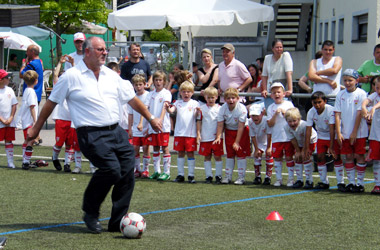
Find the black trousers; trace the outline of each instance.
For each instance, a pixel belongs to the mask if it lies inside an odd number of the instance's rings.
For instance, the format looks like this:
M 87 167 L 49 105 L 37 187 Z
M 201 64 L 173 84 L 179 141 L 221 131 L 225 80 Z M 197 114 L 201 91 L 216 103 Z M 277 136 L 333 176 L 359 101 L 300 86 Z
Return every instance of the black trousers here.
M 118 125 L 111 126 L 99 128 L 93 127 L 82 127 L 77 129 L 78 142 L 82 152 L 98 169 L 93 175 L 85 191 L 82 208 L 84 212 L 98 218 L 101 204 L 104 200 L 113 185 L 112 198 L 113 203 L 111 215 L 108 226 L 109 230 L 119 230 L 119 225 L 122 218 L 128 210 L 134 187 L 134 147 L 128 143 L 128 134 Z

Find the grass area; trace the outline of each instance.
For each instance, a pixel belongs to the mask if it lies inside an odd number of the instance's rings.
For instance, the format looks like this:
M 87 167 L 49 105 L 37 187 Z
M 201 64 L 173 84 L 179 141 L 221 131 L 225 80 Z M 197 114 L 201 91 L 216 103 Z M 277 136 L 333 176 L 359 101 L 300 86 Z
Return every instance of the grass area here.
M 130 240 L 122 238 L 120 233 L 105 232 L 99 235 L 90 234 L 83 223 L 71 224 L 82 221 L 81 205 L 83 194 L 91 175 L 87 174 L 74 175 L 55 171 L 51 161 L 49 167 L 21 171 L 21 158 L 15 157 L 16 169 L 6 169 L 6 156 L 1 156 L 0 161 L 0 174 L 1 178 L 0 191 L 0 236 L 8 237 L 7 249 L 235 249 L 377 249 L 380 242 L 378 235 L 379 222 L 375 211 L 380 205 L 380 198 L 369 194 L 375 184 L 371 183 L 365 185 L 366 192 L 362 194 L 343 194 L 334 189 L 326 191 L 303 191 L 284 187 L 279 188 L 250 185 L 253 179 L 253 172 L 247 174 L 248 184 L 243 186 L 203 184 L 205 170 L 196 170 L 197 184 L 137 180 L 130 210 L 143 214 L 147 222 L 147 230 L 141 240 Z M 100 218 L 109 218 L 111 203 L 109 195 L 102 206 Z M 51 157 L 51 147 L 35 147 L 34 156 Z M 278 211 L 284 219 L 283 221 L 268 221 L 264 219 L 272 211 Z M 203 167 L 202 158 L 197 155 L 196 167 Z M 366 178 L 373 178 L 372 169 L 368 168 Z M 248 170 L 253 171 L 253 161 L 248 160 Z M 15 147 L 15 155 L 21 155 L 21 147 Z M 177 175 L 177 169 L 172 167 L 172 179 Z M 176 155 L 172 155 L 172 165 L 176 166 Z M 331 187 L 336 185 L 335 178 L 330 178 Z M 85 171 L 90 170 L 87 161 L 83 167 Z M 102 220 L 102 224 L 105 229 L 108 221 Z M 25 231 L 42 227 L 51 227 L 37 230 Z M 54 227 L 52 227 L 68 223 L 68 226 Z M 190 209 L 177 209 L 198 206 Z M 201 206 L 207 204 L 215 204 L 210 206 Z M 335 176 L 330 171 L 329 176 Z M 238 200 L 242 202 L 229 202 Z M 315 176 L 314 181 L 319 181 Z

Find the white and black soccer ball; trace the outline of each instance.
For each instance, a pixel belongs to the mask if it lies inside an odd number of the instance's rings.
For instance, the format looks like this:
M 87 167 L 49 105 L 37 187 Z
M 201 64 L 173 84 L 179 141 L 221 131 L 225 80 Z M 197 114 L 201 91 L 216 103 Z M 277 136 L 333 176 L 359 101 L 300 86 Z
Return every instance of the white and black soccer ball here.
M 127 213 L 122 219 L 120 223 L 120 230 L 124 237 L 134 239 L 138 239 L 142 237 L 142 235 L 146 229 L 146 224 L 145 219 L 141 215 L 137 213 L 131 212 L 132 213 Z

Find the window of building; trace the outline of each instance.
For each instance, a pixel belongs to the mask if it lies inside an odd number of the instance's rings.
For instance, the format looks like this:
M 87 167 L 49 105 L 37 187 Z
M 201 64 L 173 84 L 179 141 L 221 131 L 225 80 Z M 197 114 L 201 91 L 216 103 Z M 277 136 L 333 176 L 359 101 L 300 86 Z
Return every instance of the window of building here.
M 335 45 L 336 39 L 336 22 L 334 19 L 331 23 L 331 39 L 330 39 Z
M 352 42 L 367 42 L 368 21 L 368 12 L 366 13 L 357 15 L 353 15 L 352 32 Z
M 323 30 L 323 25 L 322 21 L 319 25 L 318 43 L 321 45 L 322 44 L 322 40 L 323 36 L 322 38 Z
M 344 18 L 340 18 L 339 20 L 338 27 L 338 44 L 343 44 L 344 40 Z
M 329 40 L 328 37 L 328 30 L 329 32 L 328 27 L 328 22 L 325 22 L 324 25 L 324 41 Z

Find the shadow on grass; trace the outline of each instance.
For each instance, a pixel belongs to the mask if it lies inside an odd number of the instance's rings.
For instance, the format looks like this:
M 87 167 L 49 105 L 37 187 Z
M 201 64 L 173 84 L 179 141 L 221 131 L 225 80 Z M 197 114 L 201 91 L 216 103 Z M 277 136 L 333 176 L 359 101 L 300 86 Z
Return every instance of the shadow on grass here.
M 69 223 L 58 224 L 56 223 L 33 223 L 25 224 L 27 223 L 19 224 L 4 224 L 0 225 L 0 231 L 1 229 L 0 235 L 15 234 L 26 232 L 34 231 L 38 231 L 42 230 L 43 231 L 54 232 L 76 234 L 90 233 L 90 232 L 86 227 L 83 222 L 78 222 L 77 224 Z M 3 230 L 7 230 L 8 231 L 3 231 Z

